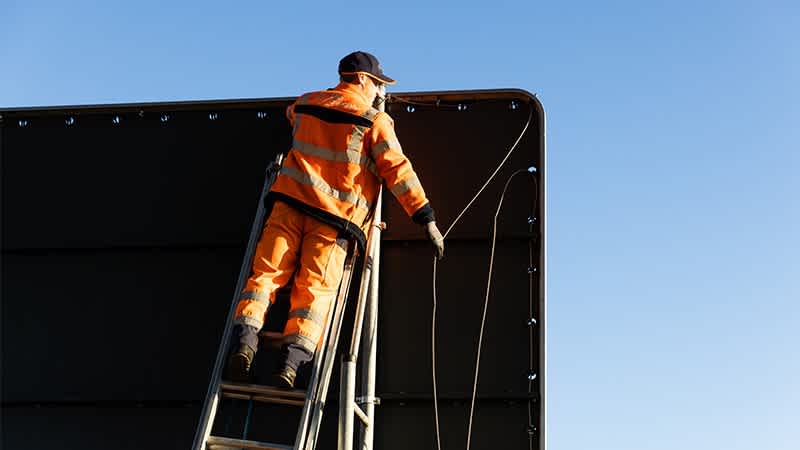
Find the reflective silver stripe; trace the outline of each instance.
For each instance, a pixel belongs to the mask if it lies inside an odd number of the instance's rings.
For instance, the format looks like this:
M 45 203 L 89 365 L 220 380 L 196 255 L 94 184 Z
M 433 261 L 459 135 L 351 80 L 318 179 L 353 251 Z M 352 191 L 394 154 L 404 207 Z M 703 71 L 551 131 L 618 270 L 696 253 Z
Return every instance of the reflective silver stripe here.
M 301 153 L 312 156 L 331 161 L 351 163 L 360 165 L 368 170 L 377 177 L 379 177 L 376 167 L 372 159 L 361 153 L 364 134 L 367 128 L 356 125 L 350 137 L 348 147 L 345 152 L 335 151 L 327 148 L 321 147 L 295 139 L 293 142 L 293 148 Z
M 407 179 L 400 182 L 395 185 L 390 189 L 393 194 L 398 197 L 404 194 L 408 191 L 414 188 L 422 186 L 419 180 L 416 176 Z
M 384 141 L 380 142 L 373 147 L 371 153 L 373 159 L 377 159 L 380 155 L 391 149 L 403 155 L 402 149 L 398 140 L 396 139 L 392 139 L 388 141 Z
M 341 201 L 355 205 L 354 207 L 369 210 L 372 206 L 365 199 L 351 192 L 339 191 L 333 188 L 320 178 L 313 177 L 294 168 L 282 166 L 280 173 L 289 177 L 302 184 L 311 186 Z
M 321 327 L 324 326 L 324 316 L 318 312 L 312 310 L 308 308 L 298 309 L 299 310 L 290 311 L 288 315 L 289 319 L 294 318 L 308 319 L 317 324 Z
M 344 152 L 336 151 L 297 140 L 293 140 L 293 148 L 301 153 L 330 161 L 351 163 L 369 167 L 371 165 L 374 169 L 374 163 L 366 156 L 357 151 L 348 150 Z
M 347 152 L 358 156 L 359 160 L 362 156 L 361 152 L 363 140 L 364 135 L 368 128 L 362 126 L 356 125 L 348 140 L 349 142 Z
M 234 319 L 234 324 L 244 325 L 248 325 L 260 329 L 263 327 L 263 321 L 247 316 L 242 315 Z
M 356 164 L 364 167 L 377 177 L 379 177 L 376 166 L 372 160 L 357 150 L 353 149 L 352 140 L 351 145 L 345 152 L 339 152 L 297 140 L 293 141 L 293 148 L 299 152 L 308 155 L 331 161 L 342 162 Z
M 246 291 L 241 294 L 239 298 L 242 300 L 252 299 L 264 303 L 269 303 L 269 297 L 270 297 L 269 293 L 258 291 Z
M 374 175 L 379 178 L 380 178 L 374 161 L 362 152 L 363 148 L 363 139 L 368 128 L 356 125 L 350 137 L 347 152 L 353 157 L 359 157 L 359 164 L 365 167 Z
M 362 114 L 362 118 L 363 116 L 369 120 L 374 122 L 375 118 L 376 118 L 380 111 L 374 108 L 369 108 L 366 112 Z
M 296 343 L 310 352 L 314 353 L 316 349 L 317 343 L 311 339 L 311 338 L 298 333 L 287 335 L 284 338 L 284 344 L 291 344 Z

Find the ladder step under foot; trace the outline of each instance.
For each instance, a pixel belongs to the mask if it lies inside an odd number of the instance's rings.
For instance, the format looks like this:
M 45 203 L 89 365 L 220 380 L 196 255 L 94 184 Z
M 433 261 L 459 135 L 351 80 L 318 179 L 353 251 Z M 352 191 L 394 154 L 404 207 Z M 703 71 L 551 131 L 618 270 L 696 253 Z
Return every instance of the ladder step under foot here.
M 286 390 L 263 385 L 222 382 L 220 385 L 220 389 L 224 392 L 233 392 L 244 393 L 281 398 L 304 400 L 306 396 L 306 391 L 302 390 Z
M 306 392 L 301 390 L 283 390 L 272 387 L 252 384 L 224 383 L 220 383 L 220 387 L 223 397 L 244 400 L 251 400 L 266 403 L 279 404 L 293 406 L 304 406 Z
M 279 444 L 253 441 L 215 436 L 209 436 L 207 443 L 207 448 L 212 449 L 224 449 L 228 448 L 239 449 L 270 450 L 292 450 L 294 446 L 290 446 Z
M 304 406 L 304 400 L 299 400 L 271 397 L 247 394 L 241 394 L 228 392 L 224 392 L 222 397 L 227 398 L 241 400 L 250 400 L 265 403 L 275 404 L 300 407 Z

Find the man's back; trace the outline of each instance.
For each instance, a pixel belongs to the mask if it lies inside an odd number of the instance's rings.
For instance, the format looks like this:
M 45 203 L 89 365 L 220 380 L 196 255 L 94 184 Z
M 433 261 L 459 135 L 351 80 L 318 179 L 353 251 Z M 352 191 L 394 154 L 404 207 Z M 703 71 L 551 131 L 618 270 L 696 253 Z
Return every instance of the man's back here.
M 293 128 L 293 140 L 292 149 L 287 156 L 281 174 L 273 187 L 273 191 L 360 228 L 366 227 L 370 211 L 384 181 L 411 217 L 429 203 L 410 162 L 403 153 L 394 131 L 393 122 L 388 115 L 371 107 L 369 101 L 353 84 L 342 82 L 335 88 L 303 95 L 286 111 Z

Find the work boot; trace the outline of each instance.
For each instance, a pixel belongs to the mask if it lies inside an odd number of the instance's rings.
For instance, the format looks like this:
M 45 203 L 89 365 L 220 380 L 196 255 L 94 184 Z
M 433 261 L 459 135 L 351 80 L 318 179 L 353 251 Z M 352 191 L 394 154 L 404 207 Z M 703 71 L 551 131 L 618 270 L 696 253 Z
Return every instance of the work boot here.
M 295 343 L 285 344 L 281 347 L 281 351 L 277 363 L 278 370 L 272 374 L 270 384 L 275 387 L 283 389 L 293 389 L 295 384 L 298 368 L 303 364 L 312 360 L 313 356 L 312 352 Z
M 285 366 L 279 370 L 272 375 L 270 384 L 275 387 L 281 389 L 289 390 L 294 388 L 295 381 L 296 377 L 296 371 L 290 367 Z
M 226 373 L 225 378 L 231 381 L 243 383 L 249 382 L 251 377 L 251 367 L 255 357 L 255 350 L 246 344 L 239 344 L 237 348 L 229 355 L 227 362 Z

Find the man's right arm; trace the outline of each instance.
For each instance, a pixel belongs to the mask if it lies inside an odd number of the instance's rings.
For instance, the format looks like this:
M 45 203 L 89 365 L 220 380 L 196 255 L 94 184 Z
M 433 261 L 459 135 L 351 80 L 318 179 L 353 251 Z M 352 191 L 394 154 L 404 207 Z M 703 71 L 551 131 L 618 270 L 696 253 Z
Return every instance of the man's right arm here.
M 383 179 L 387 187 L 398 200 L 406 212 L 414 222 L 425 226 L 428 237 L 434 245 L 439 259 L 443 258 L 444 250 L 444 240 L 436 225 L 435 218 L 435 213 L 429 202 L 419 179 L 413 168 L 409 159 L 403 154 L 402 149 L 395 133 L 392 119 L 386 113 L 380 113 L 376 119 L 369 138 L 371 146 L 371 154 L 380 175 Z
M 376 118 L 369 137 L 371 156 L 377 168 L 379 174 L 383 179 L 386 186 L 398 200 L 408 215 L 423 225 L 428 221 L 433 220 L 432 211 L 422 185 L 409 160 L 404 154 L 394 131 L 393 123 L 390 117 L 384 113 L 380 113 Z M 415 217 L 415 214 L 424 208 L 431 211 L 428 218 L 425 214 Z

